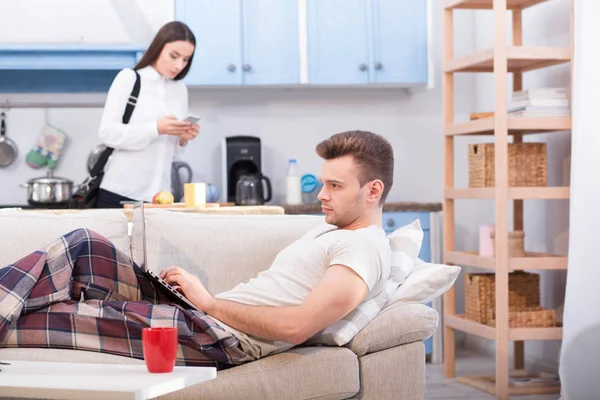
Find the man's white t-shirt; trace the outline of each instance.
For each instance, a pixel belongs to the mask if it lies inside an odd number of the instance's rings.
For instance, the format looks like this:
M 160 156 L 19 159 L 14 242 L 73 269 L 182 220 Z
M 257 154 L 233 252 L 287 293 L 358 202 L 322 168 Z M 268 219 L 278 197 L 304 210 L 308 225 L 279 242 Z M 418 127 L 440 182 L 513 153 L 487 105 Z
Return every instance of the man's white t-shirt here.
M 374 225 L 369 227 L 356 230 L 345 230 L 326 225 L 312 230 L 280 252 L 269 269 L 262 272 L 248 282 L 239 284 L 229 291 L 218 294 L 217 298 L 229 300 L 249 305 L 266 306 L 298 306 L 303 302 L 323 277 L 329 266 L 336 265 L 343 265 L 355 271 L 367 284 L 369 291 L 365 302 L 381 293 L 390 274 L 391 252 L 389 242 L 383 229 Z M 284 342 L 264 340 L 246 334 L 216 320 L 224 329 L 234 334 L 248 353 L 257 359 L 293 348 L 292 344 Z

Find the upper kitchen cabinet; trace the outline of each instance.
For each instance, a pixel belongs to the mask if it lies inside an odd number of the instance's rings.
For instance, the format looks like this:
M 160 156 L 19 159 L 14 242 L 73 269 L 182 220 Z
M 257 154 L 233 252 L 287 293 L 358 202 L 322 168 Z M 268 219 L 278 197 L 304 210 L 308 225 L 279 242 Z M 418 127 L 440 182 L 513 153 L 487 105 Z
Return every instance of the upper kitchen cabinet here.
M 366 8 L 365 0 L 307 0 L 308 52 L 309 84 L 343 85 L 352 84 L 365 84 L 369 82 L 369 53 Z
M 410 85 L 427 83 L 428 69 L 427 14 L 427 0 L 307 0 L 308 57 L 309 83 L 317 85 L 390 84 Z
M 426 0 L 368 0 L 368 5 L 371 12 L 372 28 L 371 51 L 370 60 L 372 69 L 370 75 L 371 81 L 375 83 L 404 83 L 411 84 L 426 83 L 428 74 L 427 39 L 427 19 Z
M 184 81 L 189 85 L 270 85 L 299 83 L 298 28 L 298 4 L 296 0 L 176 0 L 176 19 L 186 23 L 195 34 L 197 44 L 192 67 Z
M 298 12 L 298 0 L 243 0 L 243 56 L 244 84 L 256 85 L 289 84 L 299 83 L 300 79 Z
M 241 12 L 240 0 L 177 0 L 176 4 L 175 17 L 189 26 L 196 38 L 196 46 L 192 65 L 184 81 L 190 85 L 238 85 L 242 83 L 242 71 L 241 66 L 242 62 L 241 45 L 242 41 Z

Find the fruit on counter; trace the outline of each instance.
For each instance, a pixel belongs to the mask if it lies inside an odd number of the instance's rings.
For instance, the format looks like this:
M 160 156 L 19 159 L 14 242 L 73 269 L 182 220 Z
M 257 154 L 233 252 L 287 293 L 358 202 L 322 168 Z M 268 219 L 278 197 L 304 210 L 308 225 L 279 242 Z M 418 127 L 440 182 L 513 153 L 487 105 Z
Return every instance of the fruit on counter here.
M 172 193 L 168 191 L 160 191 L 153 197 L 152 202 L 154 204 L 173 204 L 174 202 L 174 197 Z

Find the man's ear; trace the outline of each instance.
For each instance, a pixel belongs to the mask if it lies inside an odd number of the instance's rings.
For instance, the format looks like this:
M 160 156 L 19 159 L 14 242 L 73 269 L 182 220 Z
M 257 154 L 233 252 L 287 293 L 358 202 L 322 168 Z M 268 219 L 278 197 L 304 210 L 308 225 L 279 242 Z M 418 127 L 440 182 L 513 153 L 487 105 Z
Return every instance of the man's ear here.
M 369 200 L 378 201 L 381 197 L 383 193 L 384 187 L 384 183 L 380 180 L 375 180 L 368 183 L 369 187 Z

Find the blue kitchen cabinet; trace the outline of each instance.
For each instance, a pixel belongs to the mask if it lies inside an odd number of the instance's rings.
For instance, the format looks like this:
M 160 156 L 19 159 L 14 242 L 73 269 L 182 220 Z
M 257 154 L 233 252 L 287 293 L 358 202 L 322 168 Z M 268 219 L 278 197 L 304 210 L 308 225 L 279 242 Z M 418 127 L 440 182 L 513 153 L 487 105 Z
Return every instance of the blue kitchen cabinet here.
M 427 29 L 426 0 L 368 0 L 372 16 L 370 20 L 372 24 L 371 55 L 370 82 L 375 83 L 406 83 L 411 84 L 426 83 L 428 74 L 427 55 Z
M 419 219 L 423 233 L 423 239 L 421 249 L 419 255 L 420 259 L 426 262 L 431 262 L 430 222 L 430 216 L 429 212 L 383 212 L 383 227 L 386 233 L 389 234 L 395 230 L 412 222 L 416 219 Z M 433 348 L 433 339 L 430 338 L 424 341 L 426 354 L 431 355 Z M 427 305 L 431 307 L 431 302 Z
M 299 40 L 298 19 L 298 7 L 297 0 L 243 0 L 243 44 L 242 48 L 243 70 L 243 80 L 246 85 L 255 85 L 294 84 L 300 82 Z
M 192 66 L 184 82 L 189 85 L 252 85 L 291 84 L 299 82 L 298 27 L 298 6 L 296 0 L 176 0 L 176 19 L 186 23 L 194 33 L 197 44 Z
M 192 65 L 184 81 L 187 85 L 242 85 L 242 55 L 241 51 L 242 33 L 240 0 L 177 0 L 175 7 L 175 18 L 189 26 L 196 38 L 196 47 Z
M 369 80 L 368 66 L 369 62 L 369 55 L 367 23 L 365 0 L 308 0 L 307 7 L 308 50 L 309 82 L 313 84 L 366 84 Z
M 426 2 L 422 0 L 308 0 L 307 16 L 309 83 L 317 85 L 344 85 L 376 83 L 422 84 L 427 82 L 427 25 Z

